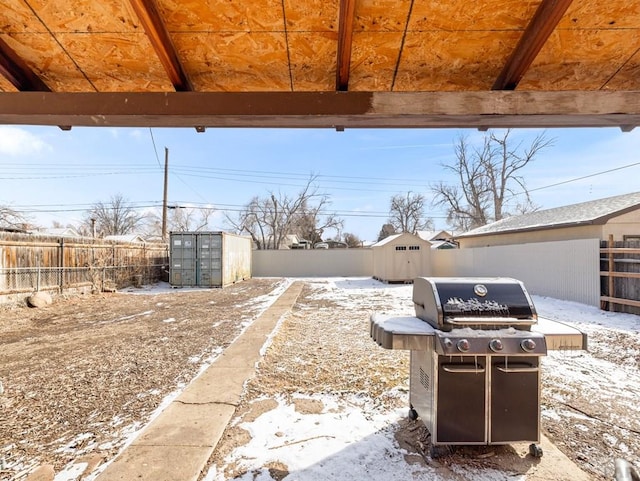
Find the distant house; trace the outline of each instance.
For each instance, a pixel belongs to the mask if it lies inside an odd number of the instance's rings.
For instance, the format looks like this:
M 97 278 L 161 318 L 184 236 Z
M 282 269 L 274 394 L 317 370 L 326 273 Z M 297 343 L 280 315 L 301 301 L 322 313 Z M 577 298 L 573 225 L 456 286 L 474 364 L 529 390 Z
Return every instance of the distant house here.
M 417 235 L 409 233 L 402 233 L 389 236 L 373 245 L 373 277 L 384 282 L 394 283 L 405 282 L 412 282 L 417 276 L 430 276 L 431 266 L 431 243 Z
M 135 243 L 146 243 L 145 239 L 141 236 L 137 234 L 130 234 L 128 235 L 109 235 L 104 237 L 104 240 L 114 241 L 118 242 Z
M 431 249 L 454 249 L 458 247 L 456 243 L 453 241 L 454 235 L 447 231 L 442 230 L 440 231 L 418 231 L 417 234 L 421 239 L 431 242 Z
M 582 239 L 596 239 L 605 240 L 612 234 L 615 240 L 640 240 L 640 192 L 637 192 L 550 209 L 542 210 L 527 214 L 509 217 L 456 236 L 455 237 L 461 248 L 465 248 Z
M 82 236 L 73 228 L 67 227 L 69 228 L 54 228 L 46 229 L 36 232 L 40 235 L 55 237 L 76 238 Z
M 453 234 L 447 231 L 442 230 L 438 231 L 437 230 L 433 231 L 418 231 L 417 234 L 419 237 L 430 242 L 439 241 L 449 241 L 453 240 Z
M 458 246 L 455 242 L 446 240 L 438 240 L 434 241 L 431 241 L 431 249 L 437 250 L 442 249 L 456 249 L 459 247 Z

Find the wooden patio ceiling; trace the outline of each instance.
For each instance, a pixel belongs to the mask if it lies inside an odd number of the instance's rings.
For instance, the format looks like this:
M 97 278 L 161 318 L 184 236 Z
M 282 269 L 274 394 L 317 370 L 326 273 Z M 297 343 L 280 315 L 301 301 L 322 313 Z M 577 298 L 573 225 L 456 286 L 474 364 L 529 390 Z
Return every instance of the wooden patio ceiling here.
M 111 126 L 242 127 L 332 127 L 338 129 L 357 127 L 527 127 L 618 126 L 627 131 L 640 124 L 640 0 L 477 0 L 129 0 L 0 0 L 0 124 Z

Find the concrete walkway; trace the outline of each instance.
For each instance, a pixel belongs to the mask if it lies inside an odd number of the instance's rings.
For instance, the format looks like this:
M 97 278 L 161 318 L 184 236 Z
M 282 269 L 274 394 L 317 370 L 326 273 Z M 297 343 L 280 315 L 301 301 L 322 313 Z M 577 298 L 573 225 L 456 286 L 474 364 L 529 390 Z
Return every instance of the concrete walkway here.
M 152 481 L 188 481 L 197 479 L 219 441 L 239 402 L 246 381 L 254 375 L 256 364 L 261 358 L 260 351 L 280 318 L 290 310 L 302 290 L 303 282 L 294 282 L 234 343 L 230 345 L 210 367 L 198 377 L 157 417 L 141 433 L 107 468 L 102 474 L 97 477 L 97 481 L 133 480 Z

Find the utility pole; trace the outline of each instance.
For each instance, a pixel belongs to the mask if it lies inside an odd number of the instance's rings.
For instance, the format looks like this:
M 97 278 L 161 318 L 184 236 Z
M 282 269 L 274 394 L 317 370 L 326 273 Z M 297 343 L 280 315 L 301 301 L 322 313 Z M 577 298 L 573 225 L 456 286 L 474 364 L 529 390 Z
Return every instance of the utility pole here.
M 164 188 L 163 199 L 162 222 L 162 240 L 165 241 L 167 240 L 167 213 L 168 205 L 167 207 L 168 197 L 168 149 L 169 148 L 165 147 L 165 155 L 164 178 Z

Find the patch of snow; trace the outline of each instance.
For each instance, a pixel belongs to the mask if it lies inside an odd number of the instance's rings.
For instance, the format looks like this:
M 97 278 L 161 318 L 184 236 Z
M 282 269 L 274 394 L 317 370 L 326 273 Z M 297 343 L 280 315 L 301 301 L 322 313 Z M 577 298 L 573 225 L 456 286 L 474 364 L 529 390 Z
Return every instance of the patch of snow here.
M 87 468 L 89 464 L 85 463 L 77 463 L 79 464 L 69 463 L 63 470 L 56 474 L 53 481 L 75 481 L 79 479 Z

